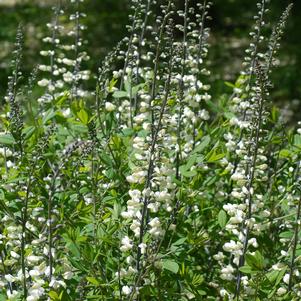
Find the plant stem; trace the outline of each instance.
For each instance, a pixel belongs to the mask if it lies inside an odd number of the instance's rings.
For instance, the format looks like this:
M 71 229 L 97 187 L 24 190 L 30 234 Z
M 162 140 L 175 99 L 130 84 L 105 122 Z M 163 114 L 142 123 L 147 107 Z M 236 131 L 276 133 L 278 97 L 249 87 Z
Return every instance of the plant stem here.
M 301 198 L 300 196 L 298 203 L 296 218 L 295 224 L 294 239 L 293 243 L 292 256 L 291 260 L 289 278 L 288 291 L 291 291 L 293 283 L 293 275 L 295 262 L 297 245 L 298 243 L 298 238 L 299 228 L 301 213 Z

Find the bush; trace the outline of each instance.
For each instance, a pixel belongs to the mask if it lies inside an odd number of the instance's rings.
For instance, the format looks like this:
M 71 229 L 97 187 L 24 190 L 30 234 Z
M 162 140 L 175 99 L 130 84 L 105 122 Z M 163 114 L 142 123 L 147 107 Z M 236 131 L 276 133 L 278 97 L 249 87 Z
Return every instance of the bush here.
M 206 66 L 210 30 L 207 25 L 211 3 L 206 0 L 196 7 L 186 0 L 181 11 L 172 0 L 164 1 L 157 15 L 157 1 L 133 0 L 128 37 L 124 38 L 103 61 L 96 79 L 94 92 L 87 89 L 85 82 L 95 79 L 85 67 L 89 57 L 85 50 L 82 20 L 85 16 L 81 11 L 83 0 L 72 0 L 70 8 L 72 25 L 66 22 L 66 14 L 59 5 L 55 8 L 49 36 L 42 40 L 47 44 L 41 52 L 44 62 L 35 68 L 26 85 L 22 85 L 22 27 L 18 31 L 5 105 L 1 113 L 1 135 L 0 244 L 1 257 L 0 300 L 279 300 L 300 300 L 300 223 L 301 205 L 299 175 L 301 148 L 301 130 L 288 128 L 270 96 L 270 74 L 277 62 L 275 57 L 292 5 L 288 6 L 270 34 L 266 19 L 268 0 L 258 2 L 254 26 L 240 75 L 235 83 L 225 82 L 232 92 L 212 99 L 210 93 L 210 72 Z

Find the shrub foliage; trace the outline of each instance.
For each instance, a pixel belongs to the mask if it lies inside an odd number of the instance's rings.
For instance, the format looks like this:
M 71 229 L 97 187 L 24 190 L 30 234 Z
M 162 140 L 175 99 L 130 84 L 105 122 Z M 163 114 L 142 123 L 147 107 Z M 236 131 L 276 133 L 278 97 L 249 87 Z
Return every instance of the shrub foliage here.
M 207 64 L 210 36 L 208 22 L 212 3 L 206 0 L 196 6 L 189 0 L 184 0 L 180 8 L 177 1 L 133 0 L 128 34 L 103 61 L 96 76 L 85 70 L 89 56 L 86 52 L 82 21 L 85 17 L 83 0 L 71 0 L 67 8 L 60 3 L 54 8 L 53 20 L 48 24 L 49 36 L 44 38 L 45 47 L 40 53 L 42 57 L 25 84 L 22 75 L 22 26 L 18 31 L 5 105 L 1 110 L 0 160 L 1 166 L 0 211 L 0 300 L 226 300 L 300 300 L 300 223 L 301 205 L 300 182 L 301 129 L 289 129 L 270 96 L 272 86 L 269 77 L 277 63 L 276 57 L 292 5 L 287 6 L 278 23 L 271 28 L 268 21 L 268 0 L 259 0 L 250 37 L 250 44 L 243 59 L 242 69 L 235 83 L 225 82 L 231 92 L 213 99 L 210 94 L 210 71 Z M 95 80 L 95 91 L 88 91 L 85 82 Z

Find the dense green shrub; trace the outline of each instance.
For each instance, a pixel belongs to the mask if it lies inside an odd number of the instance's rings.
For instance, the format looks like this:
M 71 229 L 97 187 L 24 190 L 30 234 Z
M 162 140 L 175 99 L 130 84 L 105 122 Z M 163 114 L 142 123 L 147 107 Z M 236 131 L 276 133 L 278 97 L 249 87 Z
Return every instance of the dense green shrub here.
M 277 62 L 276 55 L 292 5 L 288 6 L 272 30 L 267 24 L 268 0 L 258 2 L 253 28 L 241 71 L 235 83 L 225 82 L 232 91 L 212 99 L 208 81 L 212 75 L 206 64 L 209 48 L 208 42 L 210 31 L 207 24 L 212 3 L 206 0 L 195 8 L 189 0 L 184 0 L 184 9 L 180 10 L 174 1 L 133 0 L 128 36 L 121 41 L 103 61 L 95 81 L 96 91 L 90 91 L 85 83 L 93 78 L 92 70 L 86 69 L 89 56 L 86 52 L 83 34 L 83 0 L 71 0 L 67 12 L 59 5 L 54 9 L 53 22 L 47 25 L 51 34 L 43 39 L 46 47 L 40 52 L 44 61 L 34 69 L 26 85 L 21 85 L 22 69 L 22 27 L 18 31 L 5 105 L 1 112 L 1 133 L 0 244 L 0 300 L 287 300 L 299 300 L 301 295 L 300 280 L 300 223 L 301 205 L 299 176 L 301 141 L 301 129 L 289 129 L 270 96 L 270 75 Z M 31 91 L 39 89 L 39 98 Z

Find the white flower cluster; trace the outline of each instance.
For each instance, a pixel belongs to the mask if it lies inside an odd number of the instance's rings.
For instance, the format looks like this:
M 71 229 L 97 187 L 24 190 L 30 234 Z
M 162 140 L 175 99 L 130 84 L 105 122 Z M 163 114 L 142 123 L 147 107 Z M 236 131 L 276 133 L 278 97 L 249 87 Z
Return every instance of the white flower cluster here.
M 191 152 L 198 143 L 197 137 L 202 126 L 210 117 L 208 112 L 204 107 L 206 102 L 210 101 L 211 97 L 208 93 L 210 86 L 202 83 L 198 78 L 198 74 L 207 75 L 211 74 L 202 65 L 207 53 L 207 43 L 201 44 L 201 52 L 196 41 L 201 38 L 206 41 L 209 33 L 206 29 L 200 32 L 191 21 L 190 34 L 191 40 L 187 41 L 186 57 L 184 61 L 182 51 L 175 51 L 173 58 L 169 57 L 170 49 L 164 49 L 163 44 L 159 58 L 164 62 L 170 60 L 175 64 L 168 77 L 161 71 L 147 67 L 141 68 L 135 58 L 146 59 L 146 57 L 156 57 L 156 53 L 149 53 L 145 56 L 138 53 L 136 45 L 138 36 L 135 34 L 128 40 L 134 44 L 125 53 L 119 52 L 128 61 L 124 69 L 113 73 L 115 78 L 121 78 L 127 92 L 120 91 L 121 99 L 117 114 L 121 128 L 125 129 L 131 127 L 137 133 L 133 139 L 129 165 L 131 172 L 126 178 L 131 187 L 126 209 L 120 214 L 129 226 L 130 231 L 121 238 L 121 250 L 127 259 L 125 263 L 126 267 L 118 275 L 127 284 L 123 286 L 122 292 L 124 295 L 133 294 L 132 284 L 127 277 L 129 270 L 137 272 L 133 265 L 142 267 L 144 262 L 134 262 L 151 254 L 153 243 L 163 238 L 166 231 L 167 222 L 171 217 L 176 208 L 177 198 L 175 194 L 177 190 L 173 178 L 176 174 L 177 156 L 181 160 L 187 160 Z M 135 92 L 134 83 L 139 84 L 138 77 L 146 81 L 144 87 Z M 105 103 L 106 111 L 115 111 L 115 106 Z M 173 43 L 172 48 L 179 49 L 186 43 Z M 167 102 L 166 98 L 173 98 L 176 94 L 175 101 Z M 196 204 L 193 212 L 197 212 L 198 208 Z M 141 256 L 135 256 L 135 252 L 140 252 Z M 175 225 L 171 225 L 169 229 L 173 229 Z M 136 259 L 128 261 L 128 257 Z M 148 283 L 147 277 L 143 280 Z M 179 87 L 182 92 L 178 94 Z M 158 20 L 159 25 L 163 20 Z M 177 69 L 182 66 L 182 71 Z
M 234 116 L 229 119 L 229 123 L 233 130 L 225 134 L 224 137 L 229 155 L 228 159 L 222 160 L 225 167 L 225 174 L 230 173 L 230 181 L 232 189 L 229 194 L 224 194 L 228 202 L 222 207 L 229 217 L 225 230 L 230 233 L 231 240 L 226 241 L 223 245 L 223 251 L 214 256 L 221 266 L 221 279 L 228 281 L 232 281 L 235 279 L 237 287 L 242 286 L 241 292 L 248 296 L 254 293 L 250 286 L 250 277 L 240 275 L 239 269 L 244 261 L 244 257 L 246 253 L 258 248 L 257 238 L 269 227 L 269 223 L 263 223 L 264 219 L 270 215 L 270 211 L 265 206 L 263 196 L 259 187 L 268 180 L 267 173 L 268 169 L 266 151 L 264 147 L 266 138 L 262 129 L 266 123 L 267 119 L 267 112 L 265 108 L 265 99 L 261 98 L 263 90 L 259 83 L 259 79 L 254 80 L 255 75 L 255 63 L 261 56 L 255 44 L 251 43 L 250 48 L 251 57 L 246 58 L 244 75 L 249 75 L 240 78 L 236 85 L 239 85 L 234 90 L 232 101 L 231 109 Z M 260 25 L 256 27 L 256 33 L 252 34 L 254 39 L 261 35 L 262 19 L 266 9 L 264 3 L 258 4 Z M 229 291 L 227 296 L 231 297 Z M 263 39 L 259 38 L 259 42 Z
M 33 233 L 41 233 L 35 238 L 29 239 L 29 235 L 24 233 L 21 226 L 15 225 L 15 221 L 5 214 L 2 218 L 0 222 L 5 223 L 7 232 L 0 234 L 0 245 L 4 246 L 8 253 L 6 257 L 2 258 L 6 268 L 6 274 L 0 276 L 0 285 L 8 287 L 14 286 L 17 290 L 12 292 L 7 289 L 7 296 L 8 300 L 13 300 L 22 290 L 24 276 L 26 278 L 28 294 L 26 300 L 29 301 L 35 301 L 40 300 L 46 295 L 47 291 L 46 287 L 52 288 L 66 287 L 65 281 L 54 275 L 56 269 L 52 268 L 52 276 L 50 280 L 50 268 L 47 264 L 48 260 L 47 258 L 49 253 L 47 246 L 47 232 L 42 231 L 45 225 L 44 208 L 36 207 L 28 212 L 28 220 L 26 223 L 26 232 L 30 231 Z M 66 262 L 63 277 L 65 279 L 71 279 L 73 275 L 70 268 Z M 24 271 L 21 267 L 22 243 L 22 236 L 26 237 L 26 243 L 23 250 L 24 258 Z M 52 251 L 52 257 L 56 260 L 56 253 L 54 249 Z
M 48 65 L 42 64 L 39 65 L 39 70 L 50 75 L 38 81 L 38 85 L 46 89 L 46 93 L 38 100 L 42 103 L 49 102 L 61 95 L 67 88 L 71 89 L 71 97 L 84 97 L 88 95 L 87 91 L 80 88 L 80 81 L 87 81 L 90 77 L 90 70 L 81 70 L 81 64 L 90 59 L 86 52 L 79 50 L 83 44 L 80 34 L 84 27 L 80 22 L 80 19 L 84 18 L 85 14 L 78 12 L 70 16 L 70 20 L 74 22 L 74 29 L 68 32 L 68 36 L 75 40 L 71 45 L 62 44 L 65 39 L 64 35 L 65 29 L 63 25 L 59 23 L 60 17 L 65 13 L 59 6 L 54 8 L 55 14 L 53 22 L 48 24 L 48 28 L 52 31 L 52 36 L 43 38 L 43 42 L 48 46 L 49 50 L 43 50 L 39 53 L 50 60 Z M 71 3 L 79 3 L 84 1 L 71 1 Z
M 293 291 L 297 298 L 301 298 L 301 291 L 300 280 L 301 282 L 300 263 L 301 257 L 293 253 L 296 247 L 295 240 L 296 236 L 291 237 L 286 235 L 282 237 L 281 233 L 279 241 L 281 246 L 281 250 L 279 255 L 279 259 L 277 263 L 273 264 L 270 270 L 273 271 L 286 272 L 283 276 L 281 281 L 278 285 L 277 296 L 283 296 L 289 291 Z M 299 229 L 301 225 L 300 215 L 298 219 L 298 206 L 296 209 L 296 203 L 300 202 L 300 192 L 298 188 L 301 179 L 298 172 L 301 166 L 301 162 L 296 158 L 296 163 L 288 168 L 286 172 L 286 179 L 287 183 L 283 183 L 287 187 L 293 187 L 293 189 L 287 189 L 281 185 L 278 186 L 278 190 L 281 198 L 286 201 L 283 207 L 284 214 L 288 214 L 288 212 L 295 212 L 295 216 L 292 220 L 288 219 L 283 220 L 283 221 L 279 227 L 283 233 L 293 233 Z M 294 281 L 290 282 L 294 279 Z

